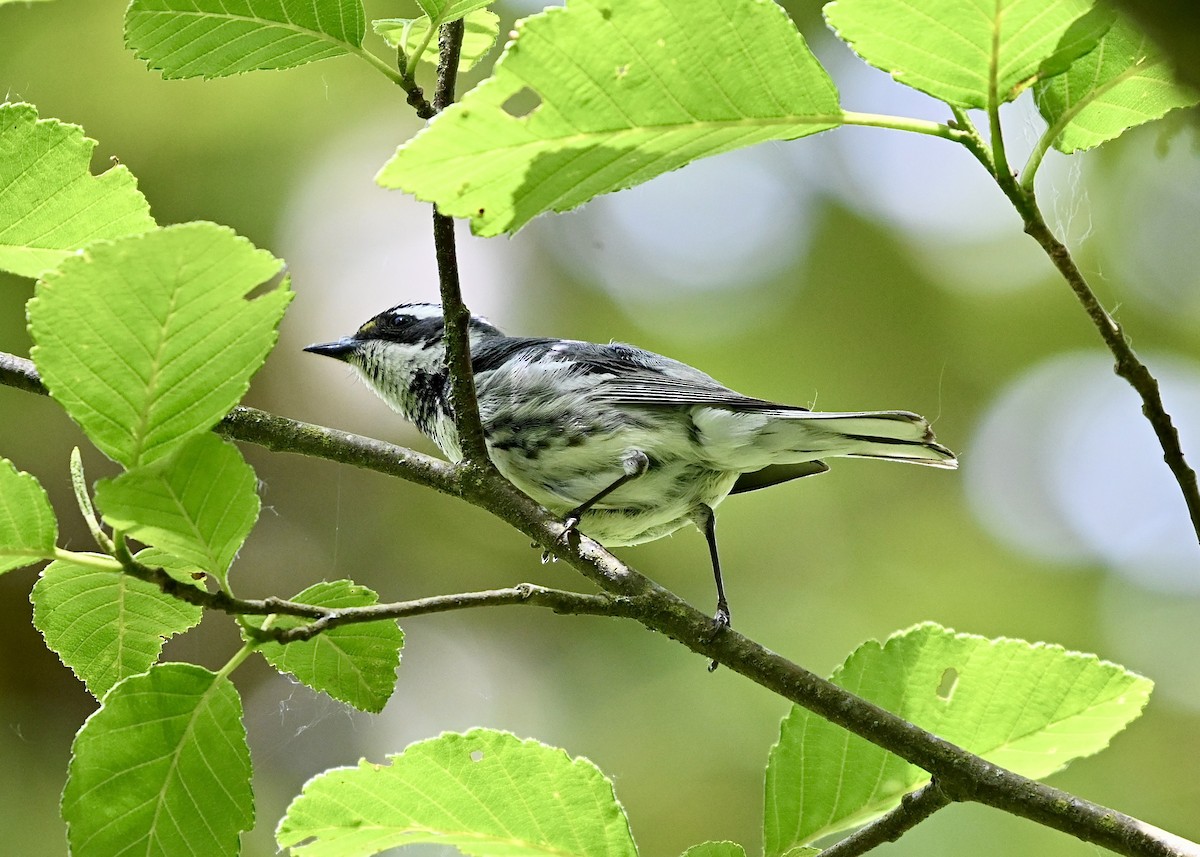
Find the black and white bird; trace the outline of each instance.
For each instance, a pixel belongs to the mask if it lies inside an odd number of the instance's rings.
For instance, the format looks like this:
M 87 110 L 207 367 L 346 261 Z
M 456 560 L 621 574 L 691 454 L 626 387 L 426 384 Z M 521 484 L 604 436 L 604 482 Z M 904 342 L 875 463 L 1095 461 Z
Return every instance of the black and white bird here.
M 659 539 L 692 522 L 706 535 L 718 594 L 716 621 L 725 626 L 731 620 L 716 546 L 714 508 L 730 494 L 752 490 L 829 470 L 823 458 L 839 456 L 882 459 L 952 469 L 958 465 L 953 452 L 936 442 L 927 420 L 908 411 L 823 413 L 742 395 L 687 364 L 632 346 L 558 339 L 507 336 L 485 320 L 474 316 L 469 324 L 470 350 L 486 446 L 497 469 L 524 493 L 607 547 L 633 545 Z M 461 458 L 445 361 L 443 313 L 438 304 L 408 303 L 378 314 L 348 337 L 304 349 L 347 362 L 384 401 L 432 439 L 452 462 Z

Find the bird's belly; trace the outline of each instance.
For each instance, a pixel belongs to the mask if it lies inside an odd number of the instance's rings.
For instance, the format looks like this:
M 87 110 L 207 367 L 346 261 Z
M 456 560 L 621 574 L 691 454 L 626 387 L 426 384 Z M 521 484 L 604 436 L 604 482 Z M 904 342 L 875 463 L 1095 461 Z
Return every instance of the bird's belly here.
M 549 510 L 562 516 L 591 499 L 624 475 L 622 460 L 631 448 L 640 449 L 650 458 L 649 470 L 613 491 L 583 515 L 578 529 L 609 547 L 638 544 L 664 537 L 690 522 L 699 505 L 716 506 L 730 491 L 739 473 L 714 470 L 703 462 L 680 457 L 664 460 L 655 456 L 656 450 L 617 442 L 610 445 L 592 438 L 586 445 L 586 452 L 577 447 L 542 450 L 532 457 L 519 450 L 491 450 L 493 460 L 503 475 Z

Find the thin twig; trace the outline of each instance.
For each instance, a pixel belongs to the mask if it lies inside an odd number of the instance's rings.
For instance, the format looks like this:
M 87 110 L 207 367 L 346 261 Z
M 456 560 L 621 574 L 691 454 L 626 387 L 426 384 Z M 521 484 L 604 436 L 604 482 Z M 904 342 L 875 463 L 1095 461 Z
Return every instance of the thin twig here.
M 307 640 L 333 628 L 340 626 L 483 607 L 522 605 L 546 607 L 559 614 L 620 617 L 629 615 L 635 606 L 633 601 L 602 594 L 587 594 L 549 588 L 529 583 L 523 583 L 506 589 L 454 594 L 365 607 L 327 609 L 322 617 L 311 623 L 288 629 L 271 628 L 266 631 L 276 642 L 287 643 Z
M 441 26 L 439 34 L 439 63 L 437 73 L 437 82 L 433 106 L 435 113 L 439 113 L 454 101 L 458 70 L 461 56 L 461 47 L 465 29 L 464 22 L 461 18 Z
M 900 806 L 861 828 L 833 845 L 821 851 L 821 857 L 857 857 L 887 842 L 894 842 L 903 834 L 951 803 L 950 799 L 934 781 L 902 798 Z
M 1115 358 L 1114 371 L 1134 388 L 1142 399 L 1144 415 L 1153 428 L 1163 452 L 1163 459 L 1171 471 L 1183 495 L 1196 536 L 1200 542 L 1200 490 L 1195 472 L 1186 461 L 1177 430 L 1162 400 L 1159 382 L 1131 348 L 1120 325 L 1105 311 L 1075 263 L 1068 249 L 1053 234 L 1036 208 L 1034 216 L 1027 219 L 1025 231 L 1042 246 L 1075 293 Z
M 42 395 L 48 395 L 48 391 L 41 380 L 32 361 L 21 357 L 4 352 L 0 352 L 0 382 L 7 386 Z
M 398 52 L 398 62 L 400 74 L 400 84 L 407 94 L 407 102 L 414 110 L 419 118 L 427 122 L 437 113 L 427 99 L 422 88 L 417 82 L 413 73 L 408 70 L 406 58 L 403 52 Z
M 1163 458 L 1180 488 L 1196 537 L 1200 543 L 1200 490 L 1195 472 L 1186 461 L 1175 425 L 1164 405 L 1157 380 L 1132 349 L 1120 325 L 1105 309 L 1075 262 L 1070 251 L 1054 234 L 1045 221 L 1032 188 L 1024 188 L 1019 180 L 994 160 L 992 152 L 970 125 L 964 113 L 956 113 L 956 124 L 970 132 L 960 140 L 978 161 L 991 173 L 1022 219 L 1025 232 L 1038 243 L 1070 287 L 1114 358 L 1114 372 L 1136 390 L 1142 401 L 1142 412 L 1154 431 L 1163 453 Z
M 1200 846 L 1118 812 L 1000 768 L 829 682 L 727 627 L 714 634 L 711 618 L 609 554 L 600 544 L 573 530 L 565 540 L 563 524 L 496 474 L 475 480 L 457 480 L 456 468 L 431 458 L 426 465 L 399 466 L 376 453 L 390 448 L 411 460 L 427 458 L 406 450 L 248 409 L 238 409 L 218 427 L 225 433 L 276 450 L 313 455 L 395 475 L 459 496 L 501 518 L 614 596 L 613 615 L 627 616 L 791 701 L 930 772 L 952 799 L 981 802 L 1132 857 L 1200 857 Z M 0 382 L 35 392 L 45 392 L 30 362 L 0 353 Z M 264 601 L 266 607 L 289 603 Z
M 463 458 L 469 468 L 491 471 L 491 463 L 486 450 L 471 366 L 469 346 L 469 311 L 462 301 L 453 218 L 441 214 L 435 205 L 433 209 L 433 233 L 445 327 L 446 361 L 450 379 L 455 425 Z M 402 51 L 397 53 L 401 84 L 407 94 L 407 102 L 421 119 L 430 121 L 454 100 L 464 23 L 461 19 L 442 26 L 439 32 L 439 60 L 434 98 L 431 105 L 412 73 L 416 63 L 409 64 Z
M 166 594 L 191 604 L 237 616 L 287 615 L 314 621 L 290 628 L 271 627 L 263 628 L 246 627 L 251 636 L 284 644 L 308 640 L 335 627 L 482 607 L 522 604 L 546 607 L 560 614 L 619 616 L 628 615 L 633 605 L 632 600 L 603 595 L 577 593 L 526 583 L 503 589 L 435 596 L 407 601 L 346 608 L 332 608 L 272 597 L 261 599 L 243 599 L 234 597 L 223 591 L 209 591 L 176 579 L 160 567 L 147 566 L 133 558 L 125 548 L 119 547 L 116 555 L 126 573 L 155 585 Z
M 455 425 L 463 460 L 470 466 L 490 471 L 491 465 L 487 452 L 471 366 L 469 335 L 470 313 L 462 300 L 453 218 L 442 214 L 433 206 L 433 233 L 445 327 L 446 361 L 450 376 Z M 442 26 L 439 37 L 440 55 L 433 106 L 434 113 L 439 113 L 453 102 L 459 62 L 464 25 L 461 19 Z
M 1158 381 L 1132 349 L 1119 323 L 1106 311 L 1075 262 L 1070 251 L 1054 234 L 1045 221 L 1034 195 L 1023 190 L 1014 176 L 1004 173 L 996 175 L 998 182 L 1022 218 L 1025 232 L 1038 243 L 1070 287 L 1113 356 L 1115 373 L 1131 385 L 1141 398 L 1143 414 L 1152 427 L 1163 452 L 1163 458 L 1180 488 L 1198 542 L 1200 542 L 1200 490 L 1195 472 L 1186 461 L 1177 430 L 1163 402 Z

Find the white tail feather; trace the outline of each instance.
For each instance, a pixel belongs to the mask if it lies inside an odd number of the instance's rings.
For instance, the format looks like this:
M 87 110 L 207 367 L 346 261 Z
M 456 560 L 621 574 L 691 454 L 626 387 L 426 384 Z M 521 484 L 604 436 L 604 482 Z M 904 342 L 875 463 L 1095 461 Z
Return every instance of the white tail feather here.
M 874 458 L 952 469 L 957 468 L 957 459 L 949 449 L 937 443 L 928 422 L 917 414 L 904 411 L 858 412 L 837 413 L 831 412 L 782 411 L 774 414 L 759 434 L 759 442 L 772 449 L 775 463 L 785 463 L 821 457 L 836 456 Z

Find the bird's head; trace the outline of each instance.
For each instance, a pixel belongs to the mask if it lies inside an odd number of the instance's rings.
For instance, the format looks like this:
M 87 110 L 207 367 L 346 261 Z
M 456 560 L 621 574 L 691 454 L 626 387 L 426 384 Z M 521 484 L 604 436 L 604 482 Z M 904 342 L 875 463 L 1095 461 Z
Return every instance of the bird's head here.
M 306 347 L 305 351 L 331 357 L 348 363 L 364 370 L 372 355 L 389 354 L 388 360 L 406 360 L 424 364 L 432 357 L 439 361 L 443 359 L 444 321 L 441 304 L 433 303 L 403 303 L 378 314 L 366 322 L 353 334 L 332 342 L 314 344 Z M 500 331 L 481 317 L 472 316 L 469 327 L 471 338 L 501 335 Z
M 425 403 L 417 400 L 430 398 L 421 391 L 439 388 L 445 378 L 444 321 L 441 304 L 431 303 L 405 303 L 393 307 L 371 318 L 354 333 L 335 341 L 310 345 L 303 350 L 343 361 L 356 369 L 371 388 L 394 408 L 420 424 L 417 413 Z M 481 339 L 503 334 L 481 317 L 471 317 L 469 329 L 472 344 Z

